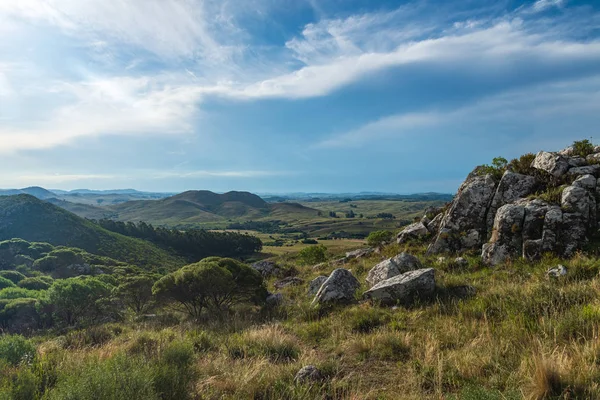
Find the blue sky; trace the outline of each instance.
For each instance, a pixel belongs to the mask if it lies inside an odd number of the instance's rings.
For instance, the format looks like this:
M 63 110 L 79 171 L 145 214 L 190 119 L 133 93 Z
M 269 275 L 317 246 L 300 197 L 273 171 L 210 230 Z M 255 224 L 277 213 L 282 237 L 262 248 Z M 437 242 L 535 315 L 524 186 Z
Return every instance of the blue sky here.
M 0 0 L 0 187 L 43 186 L 53 188 L 131 188 L 156 191 L 179 191 L 194 189 L 287 192 L 305 191 L 336 192 L 380 191 L 404 193 L 432 191 L 453 193 L 471 169 L 499 155 L 509 158 L 528 152 L 560 149 L 581 138 L 600 137 L 600 2 L 567 0 L 505 1 L 242 0 Z

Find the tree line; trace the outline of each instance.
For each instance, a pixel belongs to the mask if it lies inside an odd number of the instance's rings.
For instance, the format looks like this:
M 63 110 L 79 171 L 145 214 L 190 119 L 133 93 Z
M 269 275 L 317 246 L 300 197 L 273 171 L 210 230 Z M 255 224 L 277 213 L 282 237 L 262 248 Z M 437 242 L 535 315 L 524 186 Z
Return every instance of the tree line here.
M 161 227 L 156 227 L 144 222 L 137 223 L 116 221 L 108 219 L 93 221 L 105 229 L 128 236 L 147 240 L 163 247 L 169 248 L 192 261 L 201 259 L 209 256 L 232 257 L 237 257 L 258 252 L 262 249 L 262 243 L 260 239 L 250 235 L 231 232 L 216 232 L 199 229 L 191 229 L 183 231 Z

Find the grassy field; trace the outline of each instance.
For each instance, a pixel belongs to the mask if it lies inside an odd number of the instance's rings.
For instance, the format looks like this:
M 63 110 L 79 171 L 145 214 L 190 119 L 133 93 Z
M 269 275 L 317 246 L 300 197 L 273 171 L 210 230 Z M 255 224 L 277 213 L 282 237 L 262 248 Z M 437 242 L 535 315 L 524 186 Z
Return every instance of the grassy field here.
M 294 267 L 304 284 L 283 289 L 284 305 L 274 309 L 237 308 L 232 315 L 195 322 L 163 310 L 154 320 L 102 325 L 60 335 L 33 337 L 37 355 L 29 362 L 13 367 L 0 365 L 0 398 L 39 398 L 37 394 L 30 397 L 10 397 L 12 393 L 44 393 L 47 399 L 93 399 L 109 392 L 113 399 L 391 399 L 566 399 L 600 399 L 600 288 L 598 260 L 580 254 L 570 261 L 548 257 L 536 264 L 523 261 L 504 264 L 493 269 L 483 266 L 478 255 L 467 255 L 468 265 L 459 267 L 450 262 L 423 255 L 424 247 L 401 247 L 393 244 L 380 255 L 346 264 L 363 284 L 368 270 L 383 258 L 405 250 L 418 255 L 423 263 L 436 269 L 437 292 L 435 298 L 407 307 L 383 307 L 359 301 L 351 305 L 328 308 L 313 307 L 305 288 L 313 277 L 330 273 L 334 267 L 326 265 L 319 270 L 296 265 L 285 255 L 275 258 L 280 264 Z M 312 363 L 322 371 L 323 379 L 312 384 L 294 383 L 294 375 L 301 367 Z M 565 278 L 549 280 L 544 272 L 560 262 L 567 266 L 569 273 Z M 477 289 L 473 298 L 456 295 L 464 284 Z M 267 284 L 274 291 L 272 278 Z

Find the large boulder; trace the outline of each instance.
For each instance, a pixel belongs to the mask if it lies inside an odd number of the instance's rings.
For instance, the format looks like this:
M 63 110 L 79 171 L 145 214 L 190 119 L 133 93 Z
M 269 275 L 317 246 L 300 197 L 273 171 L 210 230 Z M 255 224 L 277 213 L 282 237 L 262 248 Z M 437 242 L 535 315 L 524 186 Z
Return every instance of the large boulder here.
M 369 271 L 366 281 L 372 286 L 382 281 L 409 271 L 423 268 L 420 262 L 416 257 L 404 252 L 394 257 L 386 260 L 385 260 L 378 264 Z
M 581 214 L 584 220 L 588 221 L 588 226 L 592 226 L 591 221 L 595 220 L 596 208 L 596 203 L 595 199 L 588 190 L 581 186 L 572 185 L 565 188 L 562 193 L 561 204 L 562 209 L 567 212 Z
M 573 182 L 572 186 L 577 186 L 586 189 L 586 190 L 595 191 L 597 184 L 597 178 L 591 174 L 587 174 L 585 175 L 580 176 Z
M 318 277 L 314 279 L 310 282 L 308 287 L 307 294 L 310 296 L 315 296 L 318 292 L 322 285 L 327 279 L 329 277 L 325 276 L 318 276 Z
M 460 187 L 442 221 L 437 235 L 427 251 L 431 254 L 436 254 L 446 252 L 458 252 L 466 250 L 479 248 L 487 238 L 487 212 L 495 192 L 496 183 L 490 174 L 481 176 L 476 169 Z
M 340 303 L 347 303 L 354 300 L 356 291 L 361 285 L 348 269 L 344 269 L 340 268 L 333 271 L 329 277 L 323 283 L 316 295 L 312 303 L 313 305 L 317 304 Z
M 421 222 L 417 222 L 412 224 L 411 224 L 406 227 L 398 234 L 397 239 L 397 243 L 400 244 L 404 243 L 410 239 L 420 238 L 425 236 L 429 234 L 429 231 L 425 225 Z
M 435 272 L 433 268 L 427 268 L 407 272 L 402 274 L 380 282 L 364 293 L 364 298 L 367 299 L 379 301 L 384 304 L 403 303 L 407 303 L 418 297 L 426 297 L 432 295 L 435 290 Z
M 506 171 L 499 183 L 487 214 L 487 228 L 489 233 L 492 230 L 496 213 L 499 208 L 506 204 L 508 204 L 525 197 L 535 192 L 538 186 L 538 182 L 534 177 L 517 173 Z
M 427 228 L 430 233 L 435 234 L 439 229 L 444 215 L 445 214 L 441 213 L 437 215 L 427 224 Z
M 600 165 L 586 165 L 588 166 L 574 167 L 570 168 L 567 172 L 567 175 L 572 176 L 592 175 L 596 176 L 596 177 L 600 175 Z
M 567 172 L 569 168 L 569 164 L 566 158 L 557 153 L 553 153 L 542 151 L 540 151 L 536 156 L 532 164 L 532 167 L 537 169 L 542 170 L 556 177 L 559 177 L 563 175 Z
M 374 248 L 363 248 L 365 249 L 360 249 L 348 252 L 346 252 L 345 259 L 347 260 L 354 259 L 358 259 L 366 257 L 370 255 L 374 252 Z

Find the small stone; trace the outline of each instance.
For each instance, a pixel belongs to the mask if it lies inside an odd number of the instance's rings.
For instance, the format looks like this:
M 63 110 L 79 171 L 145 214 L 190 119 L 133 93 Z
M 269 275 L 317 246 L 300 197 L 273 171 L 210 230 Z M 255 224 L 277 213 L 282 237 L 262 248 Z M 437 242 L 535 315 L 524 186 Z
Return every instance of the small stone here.
M 277 289 L 281 289 L 288 286 L 297 286 L 302 284 L 305 282 L 301 279 L 296 277 L 288 277 L 274 283 L 274 287 Z
M 454 264 L 458 266 L 464 266 L 468 265 L 468 261 L 464 258 L 462 257 L 458 257 L 454 259 Z
M 312 365 L 308 365 L 303 367 L 299 370 L 295 376 L 294 381 L 298 383 L 315 382 L 322 380 L 323 376 L 319 369 Z
M 561 265 L 558 265 L 557 267 L 549 269 L 546 274 L 550 277 L 559 278 L 557 277 L 563 276 L 567 274 L 567 270 L 565 266 Z

